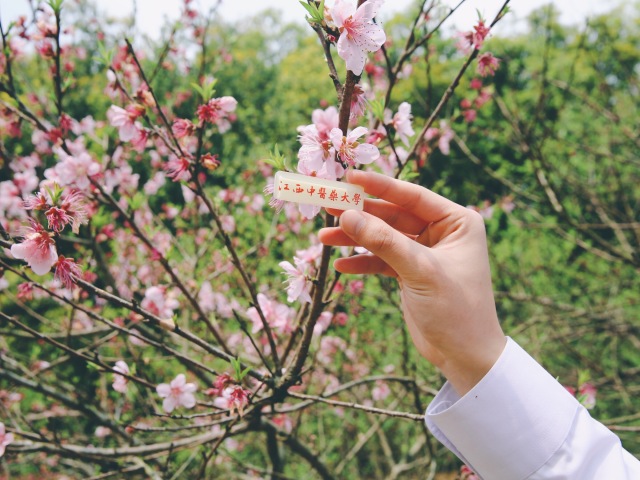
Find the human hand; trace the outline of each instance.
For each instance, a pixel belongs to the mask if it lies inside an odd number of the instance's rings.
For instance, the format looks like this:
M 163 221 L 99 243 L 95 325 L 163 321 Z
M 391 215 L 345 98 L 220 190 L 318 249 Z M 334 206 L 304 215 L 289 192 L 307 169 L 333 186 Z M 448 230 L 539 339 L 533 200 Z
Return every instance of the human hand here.
M 375 173 L 351 170 L 346 179 L 351 183 L 363 186 L 367 193 L 379 199 L 366 199 L 364 212 L 328 210 L 331 214 L 340 215 L 340 226 L 320 230 L 319 237 L 323 244 L 337 246 L 362 246 L 372 253 L 337 259 L 333 265 L 339 272 L 355 274 L 382 274 L 395 277 L 399 281 L 404 318 L 418 352 L 442 371 L 459 395 L 464 395 L 486 374 L 503 351 L 506 341 L 498 320 L 493 296 L 484 222 L 478 213 L 450 201 L 422 187 Z

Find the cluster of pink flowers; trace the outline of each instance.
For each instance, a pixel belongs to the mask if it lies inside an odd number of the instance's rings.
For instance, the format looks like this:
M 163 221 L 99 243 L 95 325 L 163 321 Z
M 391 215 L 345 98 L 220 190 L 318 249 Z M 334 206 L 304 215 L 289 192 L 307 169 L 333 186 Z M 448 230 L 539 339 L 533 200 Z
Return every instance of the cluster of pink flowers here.
M 305 175 L 332 180 L 342 178 L 345 172 L 345 168 L 369 164 L 375 161 L 381 156 L 377 146 L 367 143 L 369 130 L 364 127 L 356 127 L 345 135 L 338 126 L 338 110 L 334 107 L 330 107 L 325 110 L 317 109 L 312 114 L 312 124 L 299 127 L 298 129 L 301 146 L 298 153 L 298 172 Z M 319 207 L 308 205 L 299 205 L 300 211 L 305 218 L 313 218 L 320 211 Z M 361 137 L 365 137 L 365 142 L 361 141 Z M 266 193 L 272 193 L 268 189 Z
M 472 100 L 468 98 L 463 98 L 460 102 L 460 106 L 462 110 L 462 115 L 466 122 L 471 123 L 475 121 L 477 117 L 477 109 L 479 109 L 487 103 L 491 98 L 491 93 L 487 88 L 483 88 L 482 80 L 478 78 L 474 78 L 470 83 L 471 89 L 477 91 L 477 96 Z
M 395 130 L 396 134 L 405 146 L 409 147 L 409 137 L 412 137 L 415 133 L 412 127 L 411 105 L 407 102 L 404 102 L 399 105 L 397 113 L 392 116 L 390 110 L 385 110 L 385 124 L 390 125 Z
M 185 374 L 178 374 L 169 384 L 163 383 L 158 385 L 156 388 L 158 395 L 165 400 L 163 400 L 163 408 L 165 412 L 170 413 L 175 409 L 180 407 L 189 408 L 187 409 L 193 408 L 196 404 L 194 393 L 197 389 L 196 383 L 187 383 Z
M 386 40 L 386 35 L 381 26 L 372 22 L 385 0 L 369 0 L 356 9 L 354 3 L 341 0 L 336 0 L 334 6 L 329 10 L 330 20 L 340 32 L 340 36 L 337 42 L 338 55 L 346 62 L 346 67 L 356 75 L 361 75 L 365 65 L 367 54 L 379 50 Z
M 179 306 L 179 302 L 174 298 L 168 294 L 167 289 L 163 286 L 152 286 L 145 291 L 145 296 L 141 303 L 141 307 L 162 319 L 169 319 L 173 317 L 174 311 Z
M 484 42 L 490 31 L 490 27 L 486 26 L 484 20 L 480 18 L 477 25 L 474 26 L 473 30 L 458 34 L 458 41 L 456 45 L 459 51 L 465 54 L 469 54 L 473 50 L 479 50 L 483 47 Z M 489 52 L 481 54 L 478 58 L 477 73 L 483 77 L 493 76 L 499 65 L 500 59 L 496 58 Z
M 237 106 L 237 100 L 230 96 L 225 96 L 218 98 L 213 98 L 206 103 L 199 106 L 196 112 L 202 126 L 206 123 L 211 123 L 216 125 L 220 133 L 226 133 L 231 127 L 231 121 L 235 120 L 235 116 L 233 113 Z
M 232 415 L 236 411 L 240 417 L 244 415 L 244 408 L 249 404 L 250 392 L 237 384 L 230 375 L 223 373 L 217 377 L 213 384 L 213 388 L 208 389 L 205 393 L 211 396 L 216 396 L 213 403 L 217 407 L 224 410 L 229 410 Z
M 68 190 L 64 191 L 54 184 L 50 189 L 41 190 L 37 194 L 29 196 L 23 203 L 24 209 L 43 212 L 48 224 L 48 230 L 34 219 L 30 219 L 30 225 L 22 228 L 22 242 L 12 245 L 10 251 L 14 258 L 24 260 L 36 275 L 43 275 L 47 273 L 55 266 L 55 276 L 69 289 L 73 288 L 74 277 L 80 277 L 82 273 L 80 268 L 73 259 L 58 255 L 54 238 L 68 225 L 71 225 L 73 232 L 78 233 L 80 225 L 87 222 L 88 214 L 83 197 L 78 191 Z
M 107 118 L 112 126 L 118 128 L 119 137 L 122 142 L 130 142 L 139 135 L 139 131 L 144 127 L 136 120 L 145 113 L 145 107 L 137 103 L 133 103 L 125 107 L 124 109 L 115 105 L 112 105 L 107 112 Z
M 480 50 L 481 49 L 486 38 L 490 32 L 490 28 L 485 25 L 485 21 L 481 18 L 480 18 L 477 25 L 474 26 L 473 30 L 459 33 L 458 36 L 458 41 L 456 46 L 461 52 L 466 54 L 470 53 L 472 49 Z
M 446 121 L 440 121 L 440 128 L 434 127 L 428 128 L 425 134 L 425 140 L 430 141 L 437 141 L 437 145 L 440 150 L 444 155 L 448 155 L 450 152 L 450 141 L 454 138 L 455 134 L 451 128 Z
M 287 261 L 283 261 L 278 264 L 283 268 L 288 277 L 287 298 L 289 302 L 299 301 L 306 302 L 311 302 L 310 292 L 312 284 L 311 279 L 322 252 L 322 246 L 319 243 L 305 250 L 299 250 L 294 257 L 294 265 Z
M 260 308 L 270 328 L 275 330 L 280 333 L 287 334 L 292 332 L 293 330 L 296 311 L 289 307 L 274 300 L 270 300 L 265 294 L 259 293 L 257 297 Z M 246 312 L 253 325 L 252 329 L 252 333 L 257 333 L 263 329 L 263 324 L 256 307 L 250 307 Z

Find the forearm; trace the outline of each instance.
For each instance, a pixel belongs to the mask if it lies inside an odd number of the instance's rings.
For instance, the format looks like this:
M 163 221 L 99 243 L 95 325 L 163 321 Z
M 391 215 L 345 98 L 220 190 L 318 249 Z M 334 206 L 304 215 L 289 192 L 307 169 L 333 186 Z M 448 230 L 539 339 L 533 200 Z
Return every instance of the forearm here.
M 625 479 L 640 478 L 640 462 L 623 449 L 618 438 L 601 424 L 590 417 L 587 411 L 550 375 L 513 341 L 509 340 L 503 353 L 488 374 L 462 398 L 447 384 L 428 408 L 426 416 L 427 426 L 440 440 L 483 478 L 500 480 L 539 479 L 587 479 L 608 478 Z

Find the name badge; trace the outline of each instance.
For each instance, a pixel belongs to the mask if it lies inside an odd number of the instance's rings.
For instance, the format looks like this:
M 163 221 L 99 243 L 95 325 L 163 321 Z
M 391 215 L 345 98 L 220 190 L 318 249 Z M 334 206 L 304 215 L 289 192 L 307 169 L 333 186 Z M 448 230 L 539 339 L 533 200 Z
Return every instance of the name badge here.
M 275 174 L 273 198 L 280 200 L 345 210 L 352 209 L 363 210 L 365 195 L 363 187 L 344 182 L 332 181 L 315 177 L 280 171 Z

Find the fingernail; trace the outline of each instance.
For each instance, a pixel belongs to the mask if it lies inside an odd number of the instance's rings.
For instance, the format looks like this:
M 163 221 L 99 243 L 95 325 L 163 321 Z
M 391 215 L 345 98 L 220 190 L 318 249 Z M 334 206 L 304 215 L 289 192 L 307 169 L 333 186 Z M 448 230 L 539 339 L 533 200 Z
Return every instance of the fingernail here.
M 340 223 L 341 227 L 345 233 L 351 236 L 357 234 L 364 225 L 366 220 L 363 213 L 359 211 L 355 210 L 346 210 L 340 218 Z

